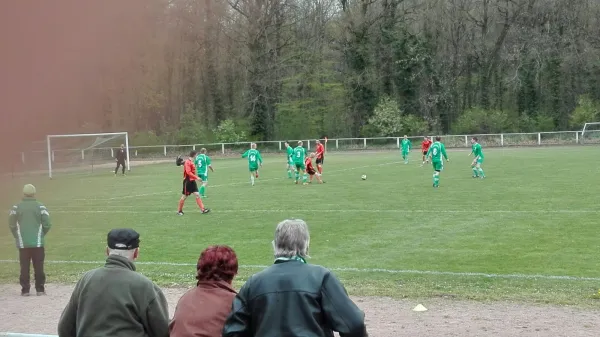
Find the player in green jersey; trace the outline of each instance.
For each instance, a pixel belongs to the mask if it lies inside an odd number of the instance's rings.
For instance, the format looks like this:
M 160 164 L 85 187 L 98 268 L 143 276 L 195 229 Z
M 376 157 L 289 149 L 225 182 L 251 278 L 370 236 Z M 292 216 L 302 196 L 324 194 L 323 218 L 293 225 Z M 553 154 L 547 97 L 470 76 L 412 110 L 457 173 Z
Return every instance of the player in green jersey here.
M 441 143 L 441 137 L 437 136 L 434 143 L 430 147 L 427 153 L 426 157 L 431 157 L 434 171 L 433 178 L 433 187 L 435 188 L 439 187 L 440 173 L 443 169 L 443 163 L 442 156 L 446 161 L 450 161 L 449 160 L 446 153 L 444 144 Z
M 409 158 L 408 160 L 408 155 L 412 146 L 411 142 L 407 137 L 407 135 L 404 135 L 403 139 L 401 142 L 401 147 L 402 157 L 404 161 L 405 164 L 408 164 Z
M 251 185 L 254 186 L 255 182 L 255 178 L 258 178 L 258 173 L 259 167 L 262 167 L 262 163 L 263 161 L 259 151 L 255 149 L 257 148 L 255 143 L 251 143 L 251 149 L 247 150 L 243 155 L 242 153 L 242 158 L 248 158 L 248 161 L 251 181 Z
M 287 153 L 287 168 L 288 178 L 292 179 L 292 171 L 295 171 L 294 163 L 292 158 L 293 156 L 294 150 L 290 145 L 288 141 L 286 141 L 285 144 L 286 149 Z
M 303 177 L 303 184 L 307 184 L 307 177 L 305 165 L 305 161 L 306 151 L 303 147 L 303 142 L 299 141 L 297 147 L 293 149 L 293 158 L 294 166 L 296 170 L 295 175 L 295 183 L 298 184 L 300 173 L 301 170 Z
M 480 167 L 484 160 L 484 155 L 482 149 L 481 144 L 478 143 L 478 138 L 473 136 L 471 140 L 472 146 L 472 153 L 475 157 L 471 165 L 473 172 L 473 178 L 481 178 L 481 179 L 485 178 L 484 170 Z
M 199 190 L 200 195 L 202 198 L 206 198 L 205 192 L 208 182 L 208 170 L 210 169 L 211 172 L 215 172 L 211 164 L 211 159 L 206 155 L 207 151 L 205 148 L 201 148 L 200 152 L 195 158 L 194 163 L 196 167 L 197 173 L 202 182 L 202 185 Z

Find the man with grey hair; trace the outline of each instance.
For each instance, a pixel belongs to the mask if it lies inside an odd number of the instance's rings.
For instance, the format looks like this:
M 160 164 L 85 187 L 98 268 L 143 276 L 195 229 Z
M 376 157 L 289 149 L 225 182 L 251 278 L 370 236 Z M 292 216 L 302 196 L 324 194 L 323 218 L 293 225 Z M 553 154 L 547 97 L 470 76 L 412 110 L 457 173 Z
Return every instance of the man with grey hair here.
M 275 264 L 250 277 L 240 290 L 234 299 L 231 312 L 224 325 L 222 337 L 280 336 L 293 337 L 308 336 L 333 337 L 334 330 L 342 337 L 367 337 L 364 314 L 349 297 L 341 282 L 327 269 L 320 266 L 307 264 L 310 237 L 307 224 L 302 220 L 293 219 L 283 221 L 277 225 L 273 245 L 275 256 Z
M 94 336 L 133 337 L 169 337 L 169 317 L 167 301 L 161 290 L 151 281 L 144 276 L 136 272 L 134 261 L 139 257 L 139 234 L 132 229 L 114 229 L 108 232 L 106 253 L 108 257 L 105 266 L 87 272 L 76 285 L 72 295 L 60 319 L 58 326 L 58 337 Z

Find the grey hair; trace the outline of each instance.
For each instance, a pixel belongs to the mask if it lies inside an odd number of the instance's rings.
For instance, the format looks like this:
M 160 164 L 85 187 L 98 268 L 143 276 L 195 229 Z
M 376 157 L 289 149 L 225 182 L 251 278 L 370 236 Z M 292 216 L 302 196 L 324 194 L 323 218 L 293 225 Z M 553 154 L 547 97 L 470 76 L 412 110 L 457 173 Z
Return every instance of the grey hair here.
M 110 256 L 113 255 L 124 257 L 132 261 L 134 260 L 135 252 L 137 248 L 135 249 L 128 250 L 110 249 L 109 247 L 108 251 L 108 255 Z
M 275 239 L 273 243 L 274 253 L 276 258 L 281 257 L 289 257 L 298 256 L 304 258 L 309 258 L 308 251 L 310 240 L 308 226 L 305 221 L 298 219 L 287 219 L 278 224 L 275 231 Z

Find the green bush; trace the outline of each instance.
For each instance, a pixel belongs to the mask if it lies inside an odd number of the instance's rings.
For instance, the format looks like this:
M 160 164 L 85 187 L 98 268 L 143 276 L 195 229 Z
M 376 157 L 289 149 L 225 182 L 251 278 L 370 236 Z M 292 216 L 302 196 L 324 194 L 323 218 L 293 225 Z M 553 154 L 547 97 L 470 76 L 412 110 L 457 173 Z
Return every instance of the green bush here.
M 374 114 L 369 120 L 369 124 L 363 127 L 362 133 L 366 136 L 367 133 L 371 134 L 375 133 L 380 136 L 388 137 L 404 135 L 425 135 L 428 131 L 428 123 L 423 119 L 414 115 L 403 114 L 397 102 L 389 97 L 383 97 L 374 110 Z
M 583 95 L 579 97 L 578 103 L 572 114 L 570 118 L 569 124 L 572 129 L 581 129 L 585 123 L 591 122 L 595 122 L 600 121 L 600 103 L 592 99 L 587 95 Z
M 458 134 L 487 134 L 512 132 L 515 126 L 511 120 L 507 112 L 498 110 L 487 110 L 476 107 L 465 111 L 452 126 L 453 133 Z
M 236 124 L 233 120 L 227 119 L 222 121 L 219 125 L 213 132 L 216 137 L 216 141 L 220 143 L 234 143 L 238 142 L 247 141 L 247 133 L 238 126 Z

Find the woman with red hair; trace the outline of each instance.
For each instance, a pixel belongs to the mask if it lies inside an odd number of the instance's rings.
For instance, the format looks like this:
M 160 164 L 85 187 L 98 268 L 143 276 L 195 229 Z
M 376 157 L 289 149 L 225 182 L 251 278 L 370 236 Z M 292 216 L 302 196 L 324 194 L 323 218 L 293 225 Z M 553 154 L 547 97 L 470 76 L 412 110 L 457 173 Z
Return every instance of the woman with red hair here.
M 227 246 L 210 246 L 202 252 L 197 264 L 197 286 L 184 294 L 180 299 L 175 310 L 174 316 L 169 327 L 171 337 L 220 337 L 226 317 L 230 312 L 236 292 L 232 287 L 232 281 L 238 271 L 238 264 L 237 257 L 233 249 Z

